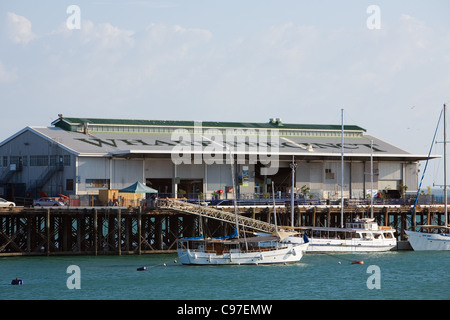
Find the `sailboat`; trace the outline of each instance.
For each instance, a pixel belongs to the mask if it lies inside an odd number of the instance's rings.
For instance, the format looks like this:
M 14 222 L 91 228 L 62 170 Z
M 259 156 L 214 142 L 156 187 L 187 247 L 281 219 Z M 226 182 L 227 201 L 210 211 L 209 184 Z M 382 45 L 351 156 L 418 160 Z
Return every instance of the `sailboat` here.
M 297 232 L 286 232 L 279 230 L 276 224 L 276 213 L 274 209 L 275 228 L 273 233 L 263 236 L 247 237 L 239 238 L 239 227 L 237 215 L 237 207 L 235 191 L 235 182 L 233 160 L 230 151 L 230 158 L 233 187 L 234 208 L 235 220 L 235 232 L 230 236 L 218 238 L 205 238 L 202 236 L 194 238 L 183 238 L 177 239 L 177 251 L 180 263 L 187 265 L 248 265 L 271 264 L 283 264 L 299 262 L 306 251 L 309 243 L 307 238 L 299 237 Z
M 435 250 L 437 251 L 450 250 L 450 229 L 448 226 L 426 225 L 419 225 L 420 231 L 415 231 L 407 230 L 405 231 L 408 236 L 408 240 L 413 250 L 418 251 L 430 251 Z
M 430 251 L 434 250 L 439 251 L 446 250 L 450 250 L 450 227 L 448 224 L 447 195 L 446 160 L 446 146 L 447 142 L 446 131 L 446 106 L 445 103 L 443 107 L 444 121 L 444 196 L 445 218 L 444 225 L 418 225 L 419 231 L 411 230 L 405 230 L 412 248 L 416 251 Z M 414 211 L 416 206 L 419 193 L 418 192 L 413 210 Z M 424 172 L 425 175 L 426 166 Z M 431 154 L 431 147 L 430 152 Z
M 187 265 L 247 265 L 296 263 L 300 261 L 306 250 L 308 243 L 306 243 L 298 237 L 293 237 L 291 232 L 286 236 L 281 232 L 277 232 L 272 235 L 241 238 L 236 237 L 227 239 L 219 238 L 184 238 L 178 239 L 177 251 L 180 263 Z
M 345 229 L 343 223 L 344 219 L 343 214 L 344 203 L 343 194 L 343 190 L 344 180 L 343 176 L 344 166 L 344 154 L 343 150 L 344 140 L 344 133 L 343 108 L 341 111 L 341 201 L 341 227 L 307 227 L 301 228 L 306 230 L 310 243 L 307 249 L 307 253 L 348 253 L 379 252 L 393 250 L 397 245 L 397 240 L 394 235 L 395 230 L 387 226 L 379 226 L 373 217 L 373 207 L 371 204 L 371 218 L 356 219 L 352 222 L 346 224 Z M 372 176 L 372 164 L 373 158 L 371 152 L 371 178 Z

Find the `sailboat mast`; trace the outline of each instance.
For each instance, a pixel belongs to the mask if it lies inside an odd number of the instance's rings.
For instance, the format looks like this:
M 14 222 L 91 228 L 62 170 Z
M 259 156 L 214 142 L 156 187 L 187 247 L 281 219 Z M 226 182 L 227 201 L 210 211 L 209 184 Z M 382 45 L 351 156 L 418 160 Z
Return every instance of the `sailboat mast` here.
M 447 121 L 446 116 L 446 104 L 444 104 L 443 113 L 444 111 L 444 194 L 445 214 L 445 226 L 449 225 L 448 224 L 448 220 L 447 199 L 447 156 L 446 150 L 447 142 L 447 130 L 446 125 Z
M 233 201 L 234 207 L 235 221 L 235 225 L 237 233 L 237 238 L 239 238 L 239 227 L 237 213 L 237 207 L 236 192 L 235 187 L 236 189 L 235 178 L 234 161 L 234 157 L 231 152 L 230 150 L 229 152 L 231 164 L 231 172 L 233 188 Z
M 277 223 L 276 206 L 275 199 L 274 182 L 274 181 L 271 182 L 272 186 L 272 192 L 273 206 L 274 222 L 275 228 L 275 232 L 278 232 Z
M 226 146 L 220 144 L 204 136 L 201 136 L 207 140 L 220 146 L 223 148 L 225 148 L 228 153 L 230 160 L 230 166 L 232 181 L 232 190 L 234 207 L 235 221 L 235 225 L 237 233 L 237 238 L 239 238 L 239 229 L 237 204 L 236 193 L 235 173 L 234 164 L 234 156 L 230 149 Z M 245 235 L 244 233 L 244 237 L 245 239 Z
M 344 145 L 344 113 L 343 115 L 344 109 L 341 109 L 341 209 L 341 228 L 343 228 L 343 221 L 344 201 L 343 196 L 344 174 L 344 149 L 343 151 Z
M 371 218 L 374 218 L 373 205 L 373 140 L 371 140 L 371 148 L 370 165 L 370 170 L 371 188 L 371 192 L 370 196 L 371 202 L 370 200 L 371 212 Z
M 294 227 L 294 194 L 295 176 L 295 167 L 296 167 L 295 163 L 294 156 L 292 156 L 291 171 L 292 180 L 291 183 L 291 227 Z

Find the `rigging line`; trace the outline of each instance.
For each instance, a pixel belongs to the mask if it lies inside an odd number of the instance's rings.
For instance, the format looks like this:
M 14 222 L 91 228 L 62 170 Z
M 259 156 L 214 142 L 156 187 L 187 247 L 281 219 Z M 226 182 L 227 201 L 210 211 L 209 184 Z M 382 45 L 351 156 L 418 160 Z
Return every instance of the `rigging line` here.
M 291 173 L 292 172 L 288 173 L 285 177 L 280 183 L 278 186 L 279 189 L 287 179 L 291 177 Z M 275 189 L 277 189 L 277 186 L 275 186 Z
M 410 223 L 412 224 L 412 218 L 415 212 L 416 207 L 418 200 L 420 192 L 420 190 L 425 174 L 428 164 L 429 160 L 435 141 L 437 133 L 439 126 L 440 121 L 443 113 L 443 108 L 440 113 L 440 114 L 436 128 L 433 138 L 428 155 L 424 169 L 417 192 L 415 201 L 410 219 L 411 219 Z
M 152 269 L 153 268 L 162 266 L 167 267 L 170 261 L 168 260 L 167 262 L 157 263 L 159 264 L 145 266 L 141 267 L 139 267 L 137 271 L 144 271 L 148 269 Z M 178 264 L 178 260 L 176 259 L 174 259 L 173 262 L 174 264 Z M 178 257 L 179 258 L 181 258 L 189 254 L 187 253 L 184 254 Z
M 350 120 L 351 120 L 353 124 L 355 124 L 360 123 L 356 121 L 354 121 L 356 120 L 352 118 L 350 113 L 345 110 L 344 111 L 344 117 L 345 115 L 347 119 L 350 118 Z
M 432 174 L 433 180 L 433 186 L 437 183 L 435 183 L 437 178 L 441 174 L 443 170 L 442 171 L 441 164 L 442 160 L 440 157 L 439 159 L 435 159 L 437 160 L 432 163 L 434 164 L 433 169 L 434 170 Z M 438 150 L 435 149 L 435 152 L 440 153 L 440 149 Z

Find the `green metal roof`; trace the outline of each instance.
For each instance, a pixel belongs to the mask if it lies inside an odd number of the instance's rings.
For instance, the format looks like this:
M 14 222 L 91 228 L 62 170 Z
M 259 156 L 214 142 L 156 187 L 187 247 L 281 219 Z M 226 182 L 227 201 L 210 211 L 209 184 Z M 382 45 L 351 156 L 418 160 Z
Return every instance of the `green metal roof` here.
M 178 120 L 147 120 L 125 119 L 84 118 L 69 117 L 61 117 L 51 123 L 53 125 L 69 131 L 71 128 L 67 126 L 81 125 L 87 122 L 91 125 L 110 125 L 133 126 L 160 126 L 165 127 L 169 126 L 184 127 L 193 127 L 196 121 Z M 201 121 L 202 127 L 231 128 L 245 128 L 282 129 L 313 130 L 341 130 L 341 125 L 329 125 L 307 124 L 291 124 L 279 122 L 256 123 L 244 122 L 228 122 L 206 121 Z M 365 129 L 355 125 L 344 125 L 344 130 L 365 131 Z

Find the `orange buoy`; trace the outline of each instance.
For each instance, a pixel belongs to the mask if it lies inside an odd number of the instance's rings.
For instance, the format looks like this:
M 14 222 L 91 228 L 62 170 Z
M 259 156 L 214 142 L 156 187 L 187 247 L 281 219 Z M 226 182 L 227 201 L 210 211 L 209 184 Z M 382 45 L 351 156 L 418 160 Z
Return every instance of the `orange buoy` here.
M 364 264 L 364 261 L 362 260 L 358 260 L 360 261 L 352 261 L 352 264 Z

